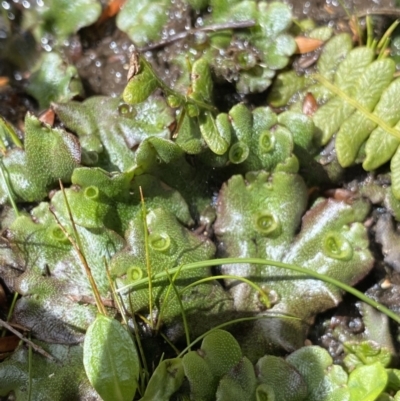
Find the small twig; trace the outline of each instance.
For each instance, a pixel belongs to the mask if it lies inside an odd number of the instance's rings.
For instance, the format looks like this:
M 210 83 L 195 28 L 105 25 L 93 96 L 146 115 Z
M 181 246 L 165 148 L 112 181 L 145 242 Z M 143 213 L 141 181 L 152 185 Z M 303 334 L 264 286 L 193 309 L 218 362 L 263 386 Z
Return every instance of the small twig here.
M 144 197 L 141 185 L 139 188 L 142 210 L 142 214 L 144 233 L 145 252 L 146 262 L 147 271 L 149 280 L 148 283 L 149 299 L 148 297 L 149 305 L 150 325 L 151 329 L 154 329 L 154 323 L 152 313 L 153 315 L 153 305 L 152 282 L 152 271 L 149 251 L 149 247 L 148 242 L 149 242 L 148 235 L 148 229 L 147 222 L 146 218 L 147 214 Z
M 0 326 L 1 326 L 5 328 L 14 334 L 19 338 L 30 346 L 32 347 L 32 349 L 54 362 L 59 362 L 57 359 L 47 352 L 42 348 L 33 342 L 26 338 L 20 333 L 16 330 L 8 323 L 0 319 Z
M 352 13 L 351 12 L 351 16 L 355 16 L 358 18 L 363 18 L 369 16 L 386 16 L 396 18 L 400 17 L 400 9 L 396 8 L 383 8 L 378 10 L 370 9 L 366 9 L 368 10 Z M 318 22 L 324 22 L 332 20 L 343 19 L 349 19 L 349 16 L 345 14 L 341 14 L 339 15 L 315 17 L 314 20 Z
M 83 266 L 94 295 L 95 300 L 98 311 L 101 315 L 107 316 L 106 310 L 102 302 L 97 286 L 90 269 L 85 256 L 82 250 L 83 249 L 81 243 L 80 238 L 72 214 L 64 188 L 63 184 L 61 180 L 59 180 L 59 184 L 62 192 L 67 210 L 74 234 L 75 234 L 75 241 L 71 236 L 62 224 L 52 208 L 50 206 L 50 211 L 53 215 L 58 225 L 70 242 L 74 248 L 77 253 L 80 260 Z
M 180 32 L 176 34 L 171 36 L 167 39 L 154 43 L 138 49 L 141 52 L 149 51 L 152 50 L 169 45 L 176 41 L 184 39 L 188 36 L 193 35 L 199 32 L 216 32 L 221 30 L 232 29 L 243 29 L 252 27 L 257 23 L 253 20 L 247 20 L 249 21 L 231 22 L 219 24 L 215 24 L 197 28 L 190 29 L 186 31 Z

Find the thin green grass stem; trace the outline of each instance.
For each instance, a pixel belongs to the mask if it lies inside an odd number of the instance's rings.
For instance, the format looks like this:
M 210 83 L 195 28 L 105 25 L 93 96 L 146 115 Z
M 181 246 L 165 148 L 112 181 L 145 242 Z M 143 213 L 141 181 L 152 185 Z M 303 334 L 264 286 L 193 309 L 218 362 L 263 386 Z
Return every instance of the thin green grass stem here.
M 7 120 L 0 116 L 0 129 L 2 126 L 4 135 L 3 134 L 1 140 L 2 144 L 1 147 L 5 152 L 6 148 L 4 144 L 4 140 L 8 140 L 6 136 L 7 134 L 11 139 L 11 140 L 14 144 L 15 145 L 20 148 L 23 148 L 23 145 L 17 134 L 14 129 L 14 128 Z
M 80 239 L 68 200 L 66 194 L 63 184 L 61 180 L 59 180 L 59 184 L 62 192 L 64 201 L 68 212 L 69 219 L 71 223 L 75 238 L 75 240 L 73 239 L 65 228 L 61 223 L 54 211 L 51 208 L 50 211 L 56 220 L 57 224 L 66 236 L 74 248 L 77 253 L 80 260 L 83 266 L 87 277 L 91 286 L 92 291 L 94 296 L 97 309 L 100 314 L 107 316 L 106 310 L 103 304 L 95 281 L 90 268 L 88 264 L 85 256 L 83 252 L 83 248 Z
M 380 40 L 377 45 L 377 49 L 381 51 L 381 52 L 386 50 L 387 49 L 390 42 L 391 35 L 392 35 L 394 31 L 397 27 L 399 25 L 400 21 L 399 19 L 396 19 L 386 31 Z
M 164 298 L 163 302 L 160 308 L 158 321 L 157 322 L 156 331 L 158 332 L 160 329 L 160 325 L 162 321 L 162 315 L 163 317 L 164 310 L 167 305 L 167 301 L 169 297 L 169 295 L 172 289 L 172 286 L 171 281 L 167 289 L 166 294 Z M 172 277 L 172 282 L 175 282 L 176 278 L 179 276 L 181 269 L 178 269 L 175 273 L 173 279 Z
M 28 401 L 31 401 L 32 397 L 32 361 L 33 355 L 32 346 L 30 345 L 28 345 Z M 29 332 L 29 339 L 31 342 L 31 335 Z
M 139 392 L 142 396 L 144 394 L 147 383 L 149 377 L 149 373 L 147 363 L 140 336 L 137 323 L 136 320 L 134 313 L 132 317 L 132 318 L 134 325 L 134 333 L 136 341 L 139 351 L 141 362 L 141 366 L 142 368 L 140 372 L 140 381 Z
M 8 312 L 6 321 L 9 322 L 10 322 L 11 318 L 12 317 L 16 302 L 19 294 L 16 291 L 14 294 L 10 308 Z M 5 337 L 7 330 L 3 327 L 1 335 L 1 337 Z
M 140 56 L 141 60 L 145 65 L 151 72 L 158 85 L 166 95 L 170 95 L 175 97 L 179 100 L 182 105 L 188 104 L 193 104 L 197 106 L 202 109 L 207 110 L 215 114 L 218 110 L 213 106 L 204 102 L 191 98 L 182 95 L 178 92 L 175 91 L 166 85 L 157 75 L 154 71 L 150 63 L 142 56 Z
M 271 303 L 268 297 L 262 289 L 256 284 L 250 280 L 249 280 L 244 277 L 232 275 L 218 275 L 216 276 L 212 276 L 204 278 L 190 284 L 184 288 L 181 292 L 181 294 L 188 289 L 202 283 L 219 279 L 230 279 L 242 281 L 252 287 L 255 291 L 259 293 L 261 297 L 261 300 L 268 309 L 271 307 Z
M 191 263 L 169 270 L 168 273 L 172 274 L 182 268 L 184 270 L 190 270 L 226 264 L 249 264 L 266 265 L 278 267 L 301 273 L 306 276 L 320 280 L 331 284 L 355 296 L 364 302 L 385 314 L 398 323 L 400 323 L 400 316 L 393 312 L 389 309 L 360 292 L 352 287 L 326 275 L 295 265 L 267 259 L 253 258 L 223 258 L 221 259 L 216 259 Z M 147 284 L 147 278 L 145 278 L 120 288 L 116 292 L 120 292 L 140 287 Z M 166 278 L 166 272 L 161 272 L 154 275 L 153 279 Z M 303 279 L 306 277 L 299 277 L 299 279 Z
M 150 257 L 149 252 L 148 229 L 146 217 L 147 213 L 143 193 L 141 185 L 139 187 L 140 196 L 141 200 L 142 214 L 144 233 L 145 255 L 146 261 L 146 265 L 148 277 L 148 288 L 149 294 L 148 299 L 149 303 L 150 325 L 151 329 L 154 329 L 154 325 L 152 313 L 153 313 L 153 307 L 152 284 L 152 273 Z
M 8 197 L 13 209 L 16 216 L 17 218 L 20 214 L 16 204 L 14 200 L 14 195 L 11 188 L 11 184 L 9 180 L 8 173 L 1 159 L 0 162 L 0 173 L 4 181 Z
M 373 21 L 370 15 L 367 15 L 366 18 L 366 28 L 367 36 L 366 47 L 371 48 L 373 44 L 374 39 L 373 36 Z
M 168 271 L 166 271 L 167 276 L 170 283 L 170 285 L 173 289 L 176 295 L 180 308 L 183 322 L 187 346 L 190 347 L 190 336 L 189 325 L 188 325 L 184 307 L 182 303 L 181 295 L 178 291 L 174 283 L 174 280 L 176 276 L 175 274 L 174 279 L 171 279 L 171 277 L 168 273 Z

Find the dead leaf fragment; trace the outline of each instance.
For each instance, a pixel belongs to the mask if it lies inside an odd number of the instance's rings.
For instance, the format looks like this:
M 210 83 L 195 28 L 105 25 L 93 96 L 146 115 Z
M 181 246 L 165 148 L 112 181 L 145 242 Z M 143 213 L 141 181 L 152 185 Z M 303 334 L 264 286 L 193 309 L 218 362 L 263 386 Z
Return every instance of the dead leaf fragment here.
M 317 49 L 324 43 L 322 40 L 299 36 L 295 38 L 295 39 L 297 46 L 296 54 L 302 54 L 306 53 L 311 52 Z

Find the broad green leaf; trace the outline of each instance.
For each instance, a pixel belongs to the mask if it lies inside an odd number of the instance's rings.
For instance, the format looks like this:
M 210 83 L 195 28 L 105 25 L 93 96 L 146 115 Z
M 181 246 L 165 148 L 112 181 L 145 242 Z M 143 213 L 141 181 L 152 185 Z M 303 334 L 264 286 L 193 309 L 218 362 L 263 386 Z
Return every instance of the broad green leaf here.
M 380 362 L 376 362 L 369 365 L 363 365 L 358 367 L 349 374 L 348 387 L 350 391 L 350 401 L 356 401 L 362 400 L 365 401 L 373 401 L 382 393 L 386 386 L 388 381 L 388 375 L 382 364 Z
M 259 15 L 258 18 L 258 22 L 262 30 L 264 35 L 271 38 L 286 30 L 291 26 L 292 20 L 292 14 L 290 8 L 286 5 L 282 3 L 277 2 L 268 3 L 264 1 L 258 4 L 258 11 Z
M 282 358 L 271 355 L 266 355 L 257 362 L 256 369 L 258 381 L 266 384 L 272 388 L 275 395 L 275 401 L 302 401 L 307 399 L 307 386 L 301 374 L 289 363 Z
M 183 358 L 183 364 L 186 376 L 190 384 L 190 391 L 192 398 L 196 400 L 213 401 L 215 397 L 216 386 L 215 385 L 216 380 L 207 363 L 197 351 L 190 351 Z
M 320 26 L 320 27 L 313 28 L 311 32 L 308 32 L 308 37 L 321 40 L 325 42 L 329 40 L 333 35 L 334 31 L 331 27 L 327 26 Z M 306 24 L 308 21 L 308 23 L 312 20 L 305 20 Z M 308 30 L 306 27 L 305 31 L 307 32 Z
M 346 355 L 343 361 L 348 371 L 351 371 L 355 368 L 362 365 L 367 365 L 371 364 L 375 362 L 380 362 L 384 368 L 388 366 L 392 358 L 390 350 L 373 341 L 353 342 L 344 342 L 344 347 Z
M 118 14 L 116 21 L 117 27 L 124 32 L 127 33 L 131 40 L 138 46 L 144 46 L 150 42 L 161 39 L 161 34 L 162 28 L 167 21 L 168 17 L 167 10 L 170 4 L 170 0 L 161 0 L 157 1 L 147 0 L 128 0 L 124 5 L 122 9 Z
M 274 107 L 282 107 L 286 105 L 293 95 L 295 95 L 299 90 L 303 88 L 305 84 L 305 80 L 304 76 L 300 76 L 294 71 L 285 71 L 277 76 L 272 86 L 267 99 L 269 104 Z
M 253 115 L 249 109 L 244 104 L 240 103 L 231 108 L 229 114 L 232 126 L 236 134 L 237 140 L 245 142 L 250 138 L 253 127 Z
M 95 165 L 109 171 L 125 171 L 131 169 L 135 162 L 135 155 L 132 149 L 140 145 L 146 138 L 154 136 L 165 138 L 170 138 L 169 126 L 174 120 L 171 110 L 163 99 L 153 95 L 145 101 L 136 105 L 128 105 L 119 98 L 114 98 L 99 96 L 94 96 L 81 103 L 73 101 L 63 104 L 56 104 L 54 108 L 58 116 L 67 127 L 79 136 L 81 145 L 88 152 L 96 153 L 98 161 Z
M 372 49 L 365 47 L 359 47 L 350 51 L 345 58 L 339 65 L 335 74 L 334 80 L 334 84 L 344 92 L 349 95 L 354 95 L 358 79 L 363 74 L 366 67 L 371 64 L 374 58 L 374 53 Z
M 182 226 L 173 214 L 165 208 L 153 208 L 147 213 L 146 220 L 149 234 L 148 243 L 148 251 L 153 274 L 161 273 L 176 267 L 177 263 L 181 264 L 210 259 L 215 253 L 214 244 L 208 239 Z M 224 320 L 224 311 L 232 307 L 232 303 L 228 296 L 218 282 L 211 280 L 188 289 L 183 295 L 186 318 L 190 325 L 190 334 L 193 336 L 201 334 L 215 325 L 217 321 Z M 134 217 L 130 219 L 128 228 L 125 233 L 127 246 L 115 254 L 110 261 L 110 273 L 115 277 L 118 287 L 135 284 L 133 279 L 129 277 L 128 273 L 131 268 L 137 266 L 140 270 L 143 277 L 147 277 L 145 243 L 142 214 L 140 210 Z M 181 337 L 182 325 L 181 307 L 175 296 L 171 294 L 167 299 L 168 287 L 168 278 L 152 279 L 152 289 L 154 312 L 158 314 L 158 320 L 163 323 L 172 327 L 169 335 Z M 146 314 L 149 306 L 149 290 L 147 285 L 141 285 L 137 288 L 127 289 L 121 293 L 123 301 L 130 307 L 132 313 L 141 312 Z M 210 277 L 211 273 L 210 269 L 201 268 L 187 271 L 182 270 L 174 286 L 180 291 L 189 284 L 201 278 Z M 206 319 L 207 315 L 212 314 L 214 319 Z M 163 312 L 160 316 L 160 307 Z M 172 172 L 176 175 L 178 170 Z
M 335 145 L 339 162 L 342 167 L 347 167 L 355 161 L 360 147 L 367 138 L 372 130 L 376 127 L 376 123 L 367 118 L 362 111 L 357 110 L 353 115 L 344 121 L 337 135 Z M 390 59 L 378 60 L 372 63 L 367 67 L 357 83 L 357 89 L 354 98 L 363 108 L 369 112 L 373 110 L 375 106 L 378 102 L 383 92 L 389 85 L 392 79 L 395 68 L 395 63 Z
M 297 47 L 296 43 L 291 35 L 287 34 L 280 34 L 275 40 L 265 44 L 262 48 L 263 52 L 264 60 L 267 64 L 270 70 L 274 70 L 283 69 L 288 63 L 290 55 L 291 57 L 295 52 Z
M 299 175 L 280 172 L 269 173 L 261 172 L 257 173 L 247 173 L 245 180 L 242 176 L 233 176 L 223 186 L 217 199 L 217 219 L 214 225 L 215 234 L 220 244 L 220 250 L 231 256 L 240 257 L 259 257 L 282 261 L 300 266 L 329 275 L 347 283 L 353 283 L 368 272 L 374 263 L 368 248 L 367 232 L 361 223 L 368 212 L 367 204 L 347 205 L 343 202 L 319 199 L 303 218 L 300 233 L 295 234 L 306 206 L 306 188 Z M 314 314 L 336 305 L 341 300 L 341 293 L 333 286 L 313 280 L 292 280 L 296 275 L 292 272 L 270 266 L 259 267 L 251 264 L 241 265 L 222 265 L 221 270 L 224 274 L 239 274 L 249 278 L 258 277 L 259 282 L 264 282 L 269 291 L 273 291 L 280 295 L 272 310 L 277 312 L 282 311 L 307 319 Z M 263 321 L 258 322 L 253 334 L 263 332 L 269 341 L 277 342 L 283 346 L 288 346 L 287 341 L 294 346 L 300 346 L 302 328 L 294 321 L 272 319 L 263 325 Z M 236 307 L 242 311 L 259 311 L 252 291 L 247 285 L 231 280 L 225 280 L 235 301 Z M 307 298 L 304 294 L 307 287 Z
M 137 104 L 142 102 L 146 100 L 157 87 L 158 83 L 156 78 L 153 72 L 147 64 L 141 58 L 139 61 L 140 64 L 138 73 L 131 78 L 127 84 L 123 92 L 122 96 L 124 100 L 127 104 Z
M 285 360 L 293 366 L 294 366 L 304 379 L 307 385 L 308 390 L 307 401 L 350 401 L 350 396 L 349 391 L 346 386 L 348 378 L 347 374 L 341 366 L 337 365 L 333 365 L 333 360 L 326 350 L 317 346 L 305 346 L 289 355 Z
M 41 4 L 38 2 L 31 3 L 29 7 L 24 9 L 22 14 L 23 18 L 22 24 L 25 30 L 33 29 L 36 40 L 40 42 L 43 37 L 50 34 L 55 36 L 60 43 L 70 35 L 77 32 L 81 28 L 93 24 L 101 14 L 101 5 L 99 1 L 95 0 L 47 0 Z
M 189 96 L 195 99 L 206 103 L 210 103 L 212 97 L 213 83 L 211 77 L 211 73 L 208 61 L 204 58 L 201 58 L 193 63 L 191 74 L 192 92 Z
M 205 361 L 206 361 L 214 377 L 220 377 L 228 372 L 234 366 L 239 363 L 242 357 L 242 352 L 239 345 L 233 336 L 229 332 L 222 330 L 214 330 L 204 338 L 201 347 Z
M 92 324 L 87 331 L 84 343 L 84 352 L 83 359 L 85 370 L 90 381 L 93 386 L 100 395 L 104 401 L 131 401 L 135 395 L 137 387 L 140 367 L 139 360 L 135 344 L 126 329 L 116 320 L 99 314 L 96 319 Z
M 326 44 L 317 64 L 317 68 L 319 73 L 329 80 L 333 80 L 332 79 L 339 64 L 346 56 L 349 53 L 353 46 L 351 36 L 346 33 L 342 33 L 334 36 L 331 40 L 329 40 Z
M 151 377 L 146 389 L 144 396 L 139 401 L 169 401 L 171 396 L 181 387 L 184 379 L 184 371 L 182 361 L 179 357 L 174 359 L 170 359 L 164 360 L 160 363 L 158 365 Z
M 241 94 L 260 93 L 267 89 L 270 85 L 275 73 L 272 69 L 260 66 L 257 66 L 253 68 L 242 72 L 238 81 L 236 85 L 237 92 Z
M 211 150 L 218 155 L 224 154 L 227 150 L 229 146 L 229 141 L 228 136 L 230 136 L 230 133 L 228 129 L 226 129 L 226 124 L 220 119 L 218 124 L 210 112 L 204 110 L 199 117 L 200 129 L 203 137 L 205 141 Z
M 49 53 L 43 53 L 41 58 L 29 79 L 29 83 L 27 87 L 27 92 L 38 100 L 41 109 L 49 107 L 52 102 L 66 102 L 78 95 L 83 95 L 83 89 L 76 67 L 72 65 L 68 65 L 61 57 L 58 53 L 53 52 Z
M 386 369 L 386 370 L 388 374 L 388 384 L 386 390 L 387 391 L 393 391 L 400 392 L 400 370 L 396 369 Z
M 400 140 L 386 131 L 381 127 L 377 127 L 371 134 L 368 139 L 366 145 L 366 157 L 363 163 L 363 168 L 368 171 L 375 169 L 387 162 L 393 155 L 400 143 Z M 400 79 L 395 79 L 383 93 L 379 102 L 374 111 L 383 121 L 400 131 Z
M 317 142 L 322 145 L 326 144 L 337 130 L 339 129 L 341 125 L 354 111 L 354 107 L 348 103 L 337 97 L 334 97 L 325 104 L 319 108 L 313 116 L 313 120 L 316 127 L 319 132 L 317 132 Z
M 207 147 L 203 138 L 202 138 L 197 119 L 189 117 L 187 112 L 184 112 L 183 120 L 180 127 L 175 143 L 184 151 L 189 154 L 197 154 L 203 151 Z M 179 122 L 179 116 L 178 119 Z
M 35 340 L 34 342 L 58 360 L 52 361 L 33 351 L 31 370 L 29 364 L 28 347 L 22 345 L 17 348 L 9 358 L 0 364 L 0 397 L 8 400 L 12 391 L 14 399 L 20 401 L 30 401 L 43 400 L 50 401 L 93 400 L 99 400 L 99 396 L 92 388 L 85 374 L 82 359 L 82 347 L 79 345 L 69 346 L 61 344 L 48 344 Z M 29 378 L 32 378 L 31 394 L 29 394 Z
M 186 354 L 183 358 L 183 365 L 185 370 L 185 374 L 190 384 L 191 399 L 207 401 L 214 401 L 216 397 L 217 386 L 222 383 L 221 378 L 229 382 L 229 378 L 236 378 L 236 384 L 245 387 L 252 388 L 252 377 L 254 377 L 249 370 L 248 362 L 243 362 L 240 346 L 231 334 L 222 330 L 214 330 L 204 338 L 201 348 L 198 352 L 192 351 Z M 235 376 L 235 368 L 238 368 L 236 377 Z M 225 390 L 221 389 L 222 393 Z
M 390 167 L 391 171 L 391 175 L 392 191 L 394 195 L 397 199 L 400 199 L 400 147 L 398 147 L 394 155 L 391 160 Z
M 77 167 L 80 161 L 80 147 L 77 138 L 71 134 L 59 128 L 54 129 L 47 125 L 42 123 L 34 116 L 28 113 L 25 119 L 25 132 L 24 151 L 20 149 L 16 148 L 11 151 L 4 156 L 3 161 L 6 170 L 10 180 L 12 189 L 17 198 L 27 201 L 39 201 L 43 199 L 54 185 L 58 185 L 59 178 L 64 182 L 69 182 L 74 168 Z M 1 192 L 7 195 L 4 180 L 0 180 Z M 5 202 L 6 196 L 1 197 Z
M 59 179 L 65 182 L 69 182 L 73 170 L 78 164 L 80 160 L 80 147 L 75 137 L 60 129 L 53 129 L 42 123 L 33 115 L 27 114 L 25 121 L 25 129 L 26 133 L 24 146 L 26 151 L 27 165 L 29 171 L 32 175 L 32 179 L 36 180 L 37 184 L 41 183 L 45 188 Z
M 216 401 L 253 401 L 257 384 L 254 368 L 253 364 L 244 356 L 241 361 L 236 365 L 224 376 L 222 378 L 218 386 L 216 394 Z

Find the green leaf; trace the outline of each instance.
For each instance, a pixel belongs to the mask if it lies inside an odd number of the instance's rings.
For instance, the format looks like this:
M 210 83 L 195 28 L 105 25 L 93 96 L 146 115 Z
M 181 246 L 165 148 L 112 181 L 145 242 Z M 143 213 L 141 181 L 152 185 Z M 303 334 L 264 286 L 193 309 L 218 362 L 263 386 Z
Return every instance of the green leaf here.
M 183 358 L 183 364 L 185 372 L 185 375 L 190 384 L 190 391 L 192 398 L 196 400 L 213 401 L 215 398 L 215 394 L 216 388 L 215 383 L 216 379 L 211 372 L 207 363 L 197 351 L 190 351 Z
M 59 128 L 53 129 L 49 126 L 40 122 L 36 117 L 28 113 L 25 119 L 25 140 L 24 145 L 25 151 L 16 148 L 11 151 L 3 158 L 3 162 L 9 176 L 13 192 L 19 198 L 26 201 L 38 201 L 43 199 L 47 194 L 51 187 L 58 183 L 59 178 L 64 182 L 70 182 L 71 175 L 75 167 L 77 167 L 80 161 L 80 147 L 76 137 Z M 7 193 L 3 180 L 0 181 L 1 192 Z
M 388 161 L 392 157 L 400 143 L 399 139 L 393 136 L 381 127 L 377 127 L 370 135 L 367 141 L 365 150 L 366 152 L 366 157 L 363 163 L 363 168 L 368 171 L 374 170 Z M 378 114 L 381 119 L 391 126 L 400 131 L 400 79 L 395 79 L 383 93 L 380 101 L 374 111 L 374 114 Z M 380 113 L 376 113 L 378 109 Z
M 140 368 L 139 359 L 135 345 L 131 337 L 123 326 L 116 320 L 99 314 L 96 319 L 92 324 L 87 331 L 84 343 L 84 354 L 83 358 L 85 370 L 90 381 L 93 386 L 100 395 L 104 401 L 131 401 L 136 393 Z
M 357 401 L 362 400 L 365 401 L 373 401 L 382 393 L 386 386 L 388 381 L 388 375 L 382 364 L 379 362 L 372 363 L 374 364 L 360 366 L 350 373 L 348 384 L 350 392 L 350 401 Z
M 140 58 L 139 61 L 139 69 L 138 73 L 131 78 L 125 88 L 122 96 L 124 100 L 127 104 L 137 104 L 145 101 L 158 86 L 158 82 L 152 70 L 149 65 Z
M 242 352 L 239 345 L 233 336 L 229 332 L 222 330 L 214 330 L 204 338 L 201 347 L 204 356 L 203 356 L 209 367 L 214 377 L 220 377 L 228 372 L 234 366 L 239 363 L 242 357 Z
M 294 352 L 287 357 L 286 361 L 296 368 L 298 372 L 302 375 L 307 385 L 308 391 L 307 401 L 348 401 L 350 397 L 349 391 L 346 385 L 348 379 L 348 375 L 341 366 L 333 365 L 333 360 L 326 350 L 317 346 L 307 346 L 299 349 Z
M 208 61 L 203 57 L 193 63 L 191 74 L 192 92 L 190 95 L 191 98 L 204 102 L 208 103 L 211 101 L 213 88 L 213 82 L 211 78 L 211 73 Z
M 271 69 L 260 66 L 255 66 L 254 68 L 244 71 L 240 75 L 240 77 L 236 85 L 237 92 L 241 94 L 260 93 L 267 89 L 271 83 L 273 76 L 274 78 L 275 72 Z
M 60 362 L 52 361 L 37 353 L 35 351 L 32 356 L 31 370 L 29 364 L 28 347 L 20 346 L 13 352 L 12 356 L 0 364 L 0 396 L 7 399 L 11 390 L 13 393 L 13 397 L 19 401 L 47 400 L 56 401 L 67 401 L 83 399 L 88 399 L 97 400 L 98 396 L 91 386 L 86 377 L 82 362 L 82 347 L 79 345 L 70 346 L 59 344 L 48 344 L 37 341 L 34 343 L 43 348 Z M 31 392 L 29 395 L 29 378 L 32 378 Z
M 294 71 L 285 71 L 277 76 L 272 86 L 267 99 L 268 103 L 273 107 L 283 107 L 288 103 L 292 96 L 296 94 L 299 90 L 303 88 L 305 84 L 305 80 L 304 76 L 300 76 Z
M 224 376 L 222 378 L 218 386 L 216 394 L 216 401 L 253 401 L 257 384 L 256 378 L 253 365 L 246 357 L 243 357 L 241 361 L 236 365 Z
M 351 36 L 346 33 L 342 33 L 335 36 L 325 44 L 324 49 L 318 61 L 317 65 L 317 69 L 319 73 L 329 80 L 333 78 L 335 72 L 339 64 L 346 56 L 349 53 L 353 46 Z
M 211 401 L 215 400 L 215 396 L 218 386 L 222 384 L 221 392 L 227 391 L 226 386 L 235 376 L 238 387 L 253 388 L 254 378 L 253 367 L 249 368 L 249 361 L 242 361 L 242 353 L 239 345 L 232 335 L 228 332 L 223 330 L 214 330 L 204 338 L 201 348 L 198 352 L 192 351 L 186 354 L 183 358 L 183 365 L 185 370 L 185 374 L 190 384 L 191 399 L 198 400 Z
M 33 29 L 33 31 L 36 39 L 39 43 L 43 36 L 50 34 L 56 37 L 60 43 L 70 35 L 77 32 L 81 28 L 92 24 L 99 18 L 101 11 L 101 4 L 96 0 L 48 0 L 39 5 L 39 2 L 31 4 L 29 8 L 23 10 L 23 20 L 22 24 L 25 30 Z
M 258 6 L 259 10 L 258 22 L 262 30 L 264 35 L 268 37 L 272 37 L 276 36 L 290 27 L 292 23 L 292 14 L 290 8 L 285 4 L 277 2 L 268 3 L 264 1 L 260 2 Z
M 359 47 L 350 51 L 342 62 L 338 66 L 334 79 L 334 84 L 344 92 L 349 95 L 354 95 L 358 80 L 365 69 L 374 59 L 374 53 L 372 49 L 365 47 Z
M 362 365 L 367 365 L 371 364 L 375 362 L 379 362 L 384 366 L 382 367 L 387 367 L 392 359 L 390 350 L 373 341 L 364 341 L 362 342 L 345 342 L 344 347 L 346 355 L 343 361 L 348 371 L 351 371 L 355 368 Z
M 41 109 L 48 108 L 51 102 L 66 102 L 78 95 L 83 95 L 83 89 L 76 67 L 72 65 L 68 65 L 61 57 L 58 53 L 50 52 L 52 53 L 43 53 L 41 58 L 29 79 L 29 83 L 27 87 L 27 92 L 37 99 Z
M 95 153 L 99 159 L 96 165 L 108 171 L 120 170 L 125 171 L 133 167 L 135 160 L 135 155 L 131 148 L 139 146 L 146 138 L 154 136 L 165 138 L 170 138 L 169 126 L 174 120 L 171 110 L 161 97 L 153 96 L 138 105 L 128 105 L 117 98 L 94 96 L 81 103 L 73 101 L 63 104 L 53 105 L 57 115 L 66 126 L 78 135 L 82 146 L 88 152 Z
M 174 359 L 170 359 L 164 360 L 159 364 L 151 377 L 146 389 L 144 396 L 139 401 L 169 401 L 171 396 L 181 387 L 184 379 L 184 371 L 182 361 L 179 357 Z
M 372 130 L 376 127 L 376 123 L 370 120 L 361 110 L 357 110 L 353 115 L 344 121 L 337 135 L 335 145 L 339 162 L 342 167 L 347 167 L 353 163 L 363 142 L 367 139 Z M 357 82 L 357 89 L 354 98 L 361 106 L 369 112 L 373 110 L 375 106 L 378 102 L 383 92 L 389 85 L 392 79 L 395 68 L 395 63 L 390 59 L 378 60 L 370 64 Z M 376 113 L 379 116 L 380 109 L 384 107 L 384 103 L 380 105 Z M 314 118 L 314 122 L 317 124 Z
M 394 195 L 397 199 L 400 199 L 400 147 L 398 147 L 394 155 L 391 160 L 390 167 L 391 171 L 391 175 L 392 191 Z
M 25 121 L 25 128 L 26 132 L 24 144 L 27 157 L 27 165 L 37 181 L 42 181 L 44 185 L 48 185 L 58 179 L 67 182 L 69 181 L 73 170 L 78 164 L 80 157 L 80 147 L 75 137 L 60 129 L 52 129 L 48 126 L 41 123 L 34 115 L 27 114 Z
M 204 111 L 199 115 L 200 129 L 203 137 L 205 141 L 211 150 L 218 155 L 224 154 L 227 150 L 230 144 L 230 130 L 227 126 L 227 120 L 225 117 L 221 117 L 216 121 L 210 112 Z
M 203 151 L 206 147 L 205 141 L 202 137 L 199 126 L 197 123 L 197 119 L 189 117 L 188 112 L 182 111 L 184 114 L 177 137 L 175 143 L 184 151 L 189 154 L 197 154 Z
M 128 0 L 122 9 L 118 14 L 116 21 L 117 27 L 124 32 L 127 33 L 131 40 L 138 46 L 144 46 L 152 41 L 161 39 L 162 28 L 167 21 L 168 17 L 167 11 L 170 1 L 166 0 L 155 1 L 149 0 Z
M 6 151 L 6 145 L 11 141 L 15 145 L 21 148 L 23 147 L 21 141 L 18 136 L 14 127 L 5 119 L 1 116 L 0 117 L 0 141 L 1 146 L 0 146 L 3 151 Z
M 282 358 L 270 355 L 266 355 L 257 362 L 256 367 L 258 381 L 266 384 L 271 387 L 275 395 L 275 401 L 301 401 L 305 400 L 308 392 L 306 383 L 300 373 L 292 366 Z

